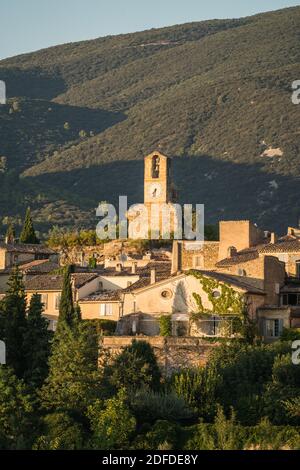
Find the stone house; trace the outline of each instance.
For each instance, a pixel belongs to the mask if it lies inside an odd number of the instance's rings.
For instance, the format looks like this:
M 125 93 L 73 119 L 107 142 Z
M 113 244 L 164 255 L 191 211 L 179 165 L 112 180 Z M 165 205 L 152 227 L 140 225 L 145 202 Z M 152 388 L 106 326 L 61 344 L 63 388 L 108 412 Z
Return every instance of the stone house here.
M 31 262 L 37 260 L 49 260 L 57 262 L 57 253 L 53 250 L 47 247 L 42 245 L 24 244 L 9 244 L 0 242 L 0 270 L 11 268 L 15 265 L 19 265 Z
M 43 274 L 45 275 L 35 276 L 28 280 L 25 280 L 25 288 L 27 296 L 27 300 L 28 304 L 33 294 L 39 294 L 44 305 L 44 314 L 50 322 L 50 328 L 55 330 L 59 313 L 59 307 L 63 283 L 63 275 L 57 274 Z M 98 275 L 94 273 L 75 273 L 71 275 L 74 301 L 77 302 L 91 293 L 97 291 L 99 288 L 99 284 Z
M 42 245 L 7 243 L 0 242 L 0 297 L 3 297 L 7 288 L 7 282 L 14 266 L 17 265 L 24 275 L 29 277 L 35 275 L 50 272 L 59 267 L 59 256 L 54 250 Z
M 299 319 L 300 296 L 298 297 L 297 288 L 300 293 L 300 282 L 297 278 L 300 241 L 298 237 L 299 233 L 289 229 L 288 235 L 279 239 L 275 234 L 260 230 L 249 221 L 230 221 L 220 222 L 220 239 L 216 242 L 205 242 L 201 245 L 197 242 L 177 242 L 178 246 L 173 253 L 173 258 L 174 271 L 192 269 L 196 267 L 202 271 L 209 270 L 231 276 L 264 291 L 264 304 L 257 309 L 256 314 L 261 336 L 268 342 L 280 336 L 283 328 L 300 326 Z
M 159 318 L 163 315 L 171 315 L 173 335 L 217 336 L 220 331 L 220 325 L 225 317 L 229 327 L 236 318 L 241 316 L 242 311 L 229 311 L 217 313 L 213 313 L 214 306 L 210 299 L 208 294 L 199 281 L 192 273 L 198 273 L 206 279 L 214 280 L 212 294 L 215 298 L 221 297 L 223 288 L 231 291 L 236 297 L 240 295 L 245 298 L 251 316 L 255 317 L 257 308 L 264 304 L 265 292 L 261 289 L 232 276 L 211 271 L 204 271 L 184 272 L 167 276 L 162 279 L 156 279 L 156 273 L 152 270 L 149 280 L 144 279 L 126 290 L 123 300 L 121 323 L 125 324 L 122 334 L 128 334 L 134 323 L 134 327 L 138 333 L 146 334 L 152 336 L 159 333 Z M 196 321 L 191 330 L 191 315 L 199 312 L 199 307 L 195 299 L 196 295 L 201 298 L 204 316 Z M 126 317 L 131 317 L 131 323 Z M 207 316 L 206 312 L 212 312 Z

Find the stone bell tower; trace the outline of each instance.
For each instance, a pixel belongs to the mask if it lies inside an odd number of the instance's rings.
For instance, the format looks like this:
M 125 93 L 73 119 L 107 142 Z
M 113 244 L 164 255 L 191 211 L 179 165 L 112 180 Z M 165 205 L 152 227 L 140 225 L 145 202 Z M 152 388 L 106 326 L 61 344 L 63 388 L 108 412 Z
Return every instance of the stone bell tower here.
M 159 152 L 156 151 L 145 157 L 144 164 L 144 203 L 147 205 L 163 203 L 175 202 L 174 192 L 172 184 L 172 176 L 171 172 L 172 166 L 171 167 L 172 160 L 168 157 Z
M 144 203 L 150 215 L 153 206 L 161 208 L 166 205 L 170 205 L 176 202 L 176 196 L 172 180 L 172 159 L 157 151 L 155 151 L 145 157 L 144 162 Z M 163 228 L 160 214 L 160 231 L 163 235 Z M 171 231 L 174 231 L 174 217 L 172 217 L 172 224 Z

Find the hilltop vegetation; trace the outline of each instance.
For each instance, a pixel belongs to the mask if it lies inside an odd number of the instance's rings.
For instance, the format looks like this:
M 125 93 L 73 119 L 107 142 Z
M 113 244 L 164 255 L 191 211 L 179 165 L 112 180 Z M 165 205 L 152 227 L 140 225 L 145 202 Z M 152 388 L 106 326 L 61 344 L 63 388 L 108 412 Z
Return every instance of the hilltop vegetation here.
M 6 223 L 8 215 L 18 221 L 29 203 L 40 228 L 43 232 L 54 224 L 95 227 L 94 209 L 101 199 L 116 202 L 119 194 L 127 194 L 131 203 L 143 200 L 143 156 L 156 148 L 174 157 L 175 182 L 179 189 L 182 202 L 206 203 L 206 223 L 214 223 L 221 218 L 250 218 L 267 228 L 283 230 L 287 224 L 295 224 L 300 213 L 299 201 L 300 151 L 299 107 L 291 103 L 291 83 L 300 77 L 299 52 L 300 6 L 237 20 L 217 20 L 188 24 L 64 45 L 0 61 L 0 79 L 6 80 L 10 102 L 0 108 L 0 156 L 5 157 L 0 168 L 0 214 Z

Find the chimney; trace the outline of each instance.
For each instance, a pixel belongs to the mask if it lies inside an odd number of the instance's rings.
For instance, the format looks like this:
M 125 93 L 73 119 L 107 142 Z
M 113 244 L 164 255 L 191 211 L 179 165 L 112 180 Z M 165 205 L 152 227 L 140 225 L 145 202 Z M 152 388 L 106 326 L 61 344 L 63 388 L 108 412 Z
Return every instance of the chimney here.
M 290 227 L 288 227 L 288 230 L 287 235 L 289 235 L 294 236 L 295 234 L 294 228 Z
M 275 232 L 272 232 L 271 235 L 270 243 L 273 244 L 275 244 L 277 241 L 277 236 Z
M 152 268 L 150 272 L 150 274 L 151 284 L 155 284 L 156 282 L 156 269 L 154 268 Z
M 122 264 L 121 263 L 117 263 L 116 266 L 116 271 L 118 272 L 122 272 Z
M 137 263 L 135 262 L 133 262 L 132 265 L 132 274 L 136 274 Z
M 172 253 L 172 259 L 171 274 L 177 274 L 181 269 L 181 249 L 182 245 L 180 243 L 180 246 L 178 240 L 174 240 L 173 242 Z
M 237 250 L 236 247 L 232 246 L 231 245 L 228 249 L 227 257 L 230 258 L 231 258 L 237 254 Z

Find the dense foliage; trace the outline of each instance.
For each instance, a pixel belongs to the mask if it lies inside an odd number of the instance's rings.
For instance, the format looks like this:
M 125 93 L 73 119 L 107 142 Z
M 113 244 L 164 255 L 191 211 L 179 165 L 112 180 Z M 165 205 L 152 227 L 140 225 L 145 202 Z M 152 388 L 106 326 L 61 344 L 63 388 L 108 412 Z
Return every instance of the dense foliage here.
M 165 449 L 300 449 L 300 366 L 292 363 L 292 341 L 285 332 L 281 341 L 269 345 L 249 344 L 244 340 L 227 341 L 215 347 L 206 365 L 192 370 L 188 369 L 181 370 L 168 377 L 162 375 L 153 349 L 146 341 L 135 339 L 117 355 L 101 350 L 101 331 L 97 322 L 83 321 L 70 296 L 70 269 L 66 270 L 60 311 L 59 325 L 53 337 L 47 329 L 47 322 L 42 315 L 42 305 L 39 296 L 34 295 L 26 306 L 22 276 L 16 268 L 11 275 L 8 292 L 0 304 L 0 337 L 7 343 L 7 365 L 0 366 L 0 449 L 62 450 L 67 449 Z

